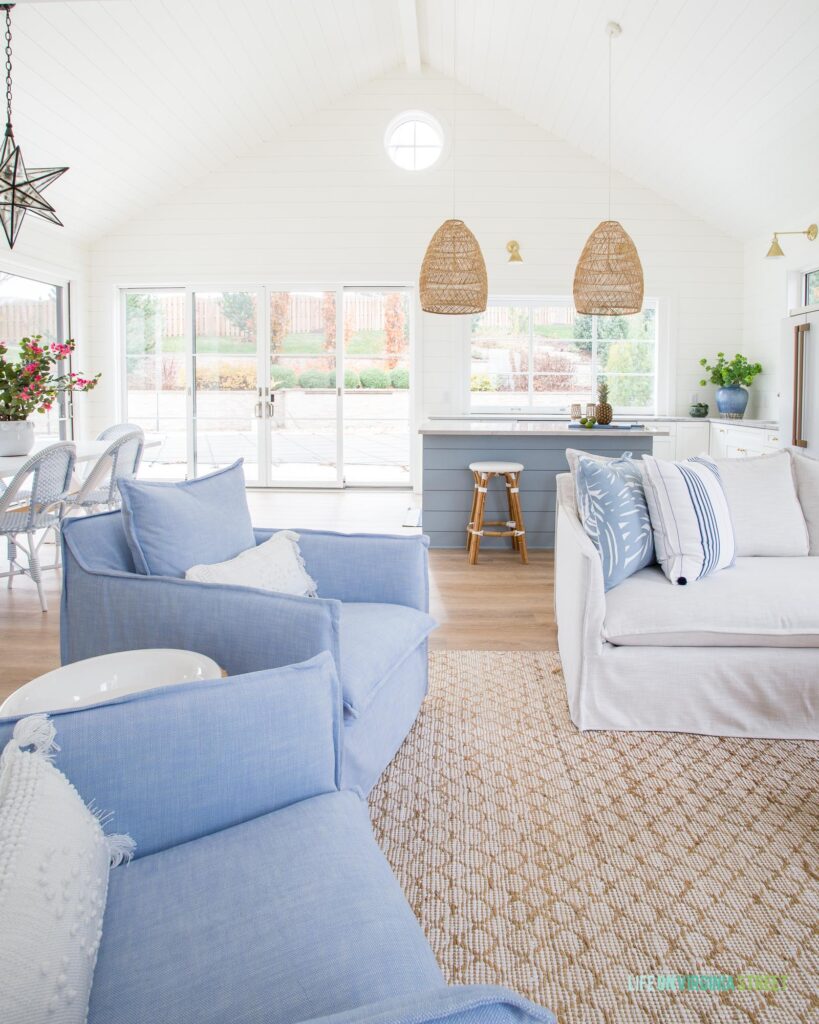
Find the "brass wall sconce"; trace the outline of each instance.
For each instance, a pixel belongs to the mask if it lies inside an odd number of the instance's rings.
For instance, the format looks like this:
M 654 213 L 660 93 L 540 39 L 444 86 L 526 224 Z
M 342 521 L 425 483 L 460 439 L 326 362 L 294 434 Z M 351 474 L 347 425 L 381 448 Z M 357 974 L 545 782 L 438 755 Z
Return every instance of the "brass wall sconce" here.
M 779 258 L 785 255 L 778 241 L 779 236 L 784 235 L 805 235 L 811 241 L 815 240 L 819 234 L 819 229 L 816 224 L 811 224 L 808 229 L 801 231 L 780 231 L 773 234 L 771 245 L 766 255 L 766 258 Z
M 506 245 L 506 249 L 509 254 L 508 262 L 512 263 L 523 262 L 523 259 L 520 253 L 520 246 L 518 241 L 514 240 L 510 240 Z

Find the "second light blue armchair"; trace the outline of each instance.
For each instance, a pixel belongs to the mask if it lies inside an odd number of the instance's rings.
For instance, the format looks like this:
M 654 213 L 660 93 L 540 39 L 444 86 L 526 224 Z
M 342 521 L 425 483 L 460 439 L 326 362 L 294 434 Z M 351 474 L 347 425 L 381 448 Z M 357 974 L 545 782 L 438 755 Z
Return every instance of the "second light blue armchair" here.
M 138 574 L 124 534 L 121 512 L 66 521 L 63 532 L 64 576 L 61 615 L 61 655 L 63 664 L 115 651 L 167 647 L 193 649 L 214 658 L 230 676 L 301 662 L 329 650 L 341 678 L 344 703 L 344 786 L 367 793 L 390 761 L 412 725 L 427 689 L 427 637 L 436 624 L 428 614 L 428 540 L 424 537 L 353 535 L 299 530 L 301 550 L 309 573 L 317 583 L 319 598 L 294 597 L 246 587 L 209 585 L 172 577 Z M 274 530 L 256 530 L 257 543 L 267 539 Z
M 553 1015 L 503 988 L 487 986 L 448 987 L 422 931 L 373 836 L 364 799 L 340 786 L 342 700 L 335 668 L 326 653 L 307 663 L 223 680 L 197 682 L 128 695 L 91 707 L 53 714 L 58 749 L 53 760 L 85 800 L 114 815 L 110 828 L 129 833 L 136 842 L 135 860 L 111 873 L 87 1024 L 556 1024 Z M 17 719 L 0 719 L 0 750 L 11 738 Z M 26 929 L 27 921 L 6 921 L 0 914 L 0 928 Z

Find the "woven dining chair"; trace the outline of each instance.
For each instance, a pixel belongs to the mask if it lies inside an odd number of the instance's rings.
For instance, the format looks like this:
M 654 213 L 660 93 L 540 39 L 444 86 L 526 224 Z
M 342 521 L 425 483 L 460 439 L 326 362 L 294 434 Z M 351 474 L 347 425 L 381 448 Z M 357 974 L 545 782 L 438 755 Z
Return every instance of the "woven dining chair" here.
M 0 574 L 0 578 L 7 577 L 9 590 L 16 575 L 28 575 L 36 584 L 42 611 L 47 612 L 47 603 L 42 584 L 42 569 L 58 568 L 59 550 L 54 564 L 42 568 L 40 563 L 39 552 L 49 532 L 59 533 L 63 507 L 71 482 L 76 456 L 75 444 L 68 442 L 60 442 L 39 451 L 25 462 L 0 496 L 0 536 L 5 536 L 7 541 L 9 570 Z M 21 552 L 27 556 L 28 567 L 24 567 L 19 560 Z
M 139 432 L 144 434 L 141 427 L 135 424 L 124 422 L 105 428 L 97 437 L 97 441 L 112 441 L 126 434 Z
M 131 432 L 122 434 L 114 438 L 82 481 L 78 489 L 66 498 L 64 516 L 76 509 L 81 510 L 86 514 L 104 510 L 115 510 L 120 506 L 119 479 L 133 479 L 139 469 L 144 445 L 144 432 L 138 427 Z

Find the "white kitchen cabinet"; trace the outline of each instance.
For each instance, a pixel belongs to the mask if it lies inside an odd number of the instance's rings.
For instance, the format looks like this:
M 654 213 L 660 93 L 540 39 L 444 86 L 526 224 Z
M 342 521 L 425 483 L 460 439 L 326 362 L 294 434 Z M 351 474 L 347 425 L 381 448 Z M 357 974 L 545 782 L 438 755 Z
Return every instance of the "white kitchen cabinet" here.
M 675 459 L 679 461 L 710 452 L 710 431 L 708 422 L 693 421 L 691 422 L 680 422 L 676 424 Z
M 710 454 L 716 458 L 738 458 L 759 456 L 780 450 L 782 446 L 779 431 L 758 427 L 745 426 L 727 422 L 723 423 L 711 423 L 710 434 Z
M 709 453 L 714 458 L 725 458 L 729 456 L 727 450 L 728 444 L 727 435 L 728 429 L 726 425 L 715 423 L 710 423 L 710 442 Z

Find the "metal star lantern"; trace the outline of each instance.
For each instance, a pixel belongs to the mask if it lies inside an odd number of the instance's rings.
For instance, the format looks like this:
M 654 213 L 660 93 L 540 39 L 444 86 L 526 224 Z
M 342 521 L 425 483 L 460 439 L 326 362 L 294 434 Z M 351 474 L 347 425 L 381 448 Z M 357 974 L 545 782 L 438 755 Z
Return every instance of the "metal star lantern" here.
M 10 12 L 14 4 L 0 4 L 0 9 L 5 10 L 6 24 L 6 83 L 7 121 L 3 146 L 0 152 L 0 220 L 10 248 L 14 247 L 25 216 L 29 212 L 59 226 L 63 226 L 53 207 L 42 195 L 42 191 L 68 170 L 68 167 L 50 168 L 26 168 L 20 148 L 14 140 L 11 121 L 12 80 L 11 71 L 11 35 Z

